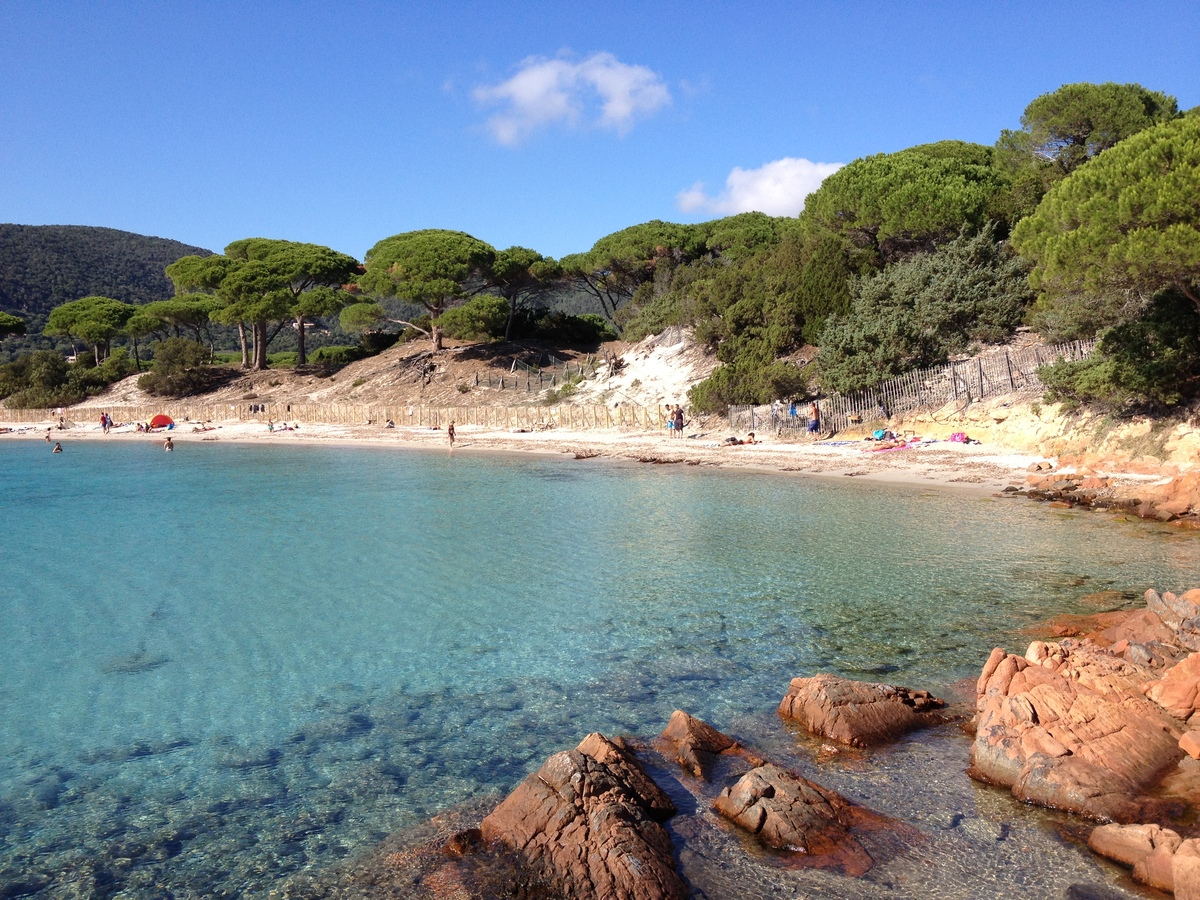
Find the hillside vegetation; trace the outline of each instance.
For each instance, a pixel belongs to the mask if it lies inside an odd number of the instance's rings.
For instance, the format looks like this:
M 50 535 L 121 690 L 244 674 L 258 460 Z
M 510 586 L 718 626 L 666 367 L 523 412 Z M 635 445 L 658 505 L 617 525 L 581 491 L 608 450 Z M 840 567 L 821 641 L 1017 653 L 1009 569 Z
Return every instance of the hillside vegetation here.
M 234 241 L 221 254 L 191 253 L 172 259 L 166 269 L 175 297 L 130 294 L 149 262 L 115 277 L 112 259 L 76 253 L 60 272 L 44 247 L 22 263 L 32 279 L 65 301 L 24 327 L 92 349 L 81 365 L 114 373 L 128 365 L 107 360 L 123 347 L 136 371 L 149 348 L 155 368 L 142 387 L 178 395 L 210 385 L 217 349 L 239 348 L 242 369 L 345 365 L 403 341 L 420 340 L 440 354 L 444 339 L 490 342 L 530 340 L 594 350 L 605 340 L 635 341 L 673 326 L 687 328 L 719 364 L 688 395 L 696 412 L 718 412 L 730 405 L 850 391 L 1002 341 L 1025 324 L 1050 341 L 1100 337 L 1093 357 L 1044 371 L 1052 399 L 1124 413 L 1176 407 L 1200 393 L 1200 114 L 1181 114 L 1173 97 L 1137 84 L 1069 84 L 1034 99 L 1020 117 L 1020 128 L 1002 131 L 992 146 L 948 139 L 856 159 L 827 178 L 793 218 L 751 212 L 694 225 L 651 220 L 600 238 L 591 249 L 555 260 L 523 246 L 498 249 L 464 232 L 429 228 L 382 238 L 359 261 L 317 245 L 257 237 Z M 44 361 L 0 372 L 0 396 L 59 397 Z M 77 266 L 117 280 L 84 282 Z M 21 323 L 0 318 L 0 332 L 20 333 Z M 75 381 L 92 391 L 96 373 Z M 174 244 L 160 261 L 188 248 Z
M 173 296 L 173 286 L 165 274 L 166 266 L 187 255 L 207 256 L 210 251 L 173 240 L 136 234 L 108 228 L 85 226 L 38 226 L 0 224 L 0 311 L 24 317 L 45 317 L 57 305 L 89 295 L 104 295 L 136 305 Z

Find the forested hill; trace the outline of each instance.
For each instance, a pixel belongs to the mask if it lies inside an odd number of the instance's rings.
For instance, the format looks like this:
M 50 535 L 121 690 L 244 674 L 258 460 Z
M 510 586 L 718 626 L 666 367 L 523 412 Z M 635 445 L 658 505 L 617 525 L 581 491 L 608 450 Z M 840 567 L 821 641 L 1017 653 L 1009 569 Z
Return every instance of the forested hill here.
M 28 319 L 42 320 L 55 306 L 90 295 L 103 295 L 134 304 L 173 297 L 174 289 L 164 273 L 165 267 L 185 255 L 211 256 L 211 251 L 163 238 L 146 236 L 109 228 L 86 226 L 35 226 L 0 223 L 0 310 Z

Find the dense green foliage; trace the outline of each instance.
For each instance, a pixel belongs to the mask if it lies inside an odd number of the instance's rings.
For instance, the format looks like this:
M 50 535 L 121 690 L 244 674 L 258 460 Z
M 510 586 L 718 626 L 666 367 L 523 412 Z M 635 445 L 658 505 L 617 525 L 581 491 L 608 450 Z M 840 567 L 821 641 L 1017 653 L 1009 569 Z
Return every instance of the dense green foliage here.
M 99 296 L 89 296 L 63 304 L 51 311 L 44 331 L 48 335 L 65 337 L 73 341 L 77 339 L 92 346 L 95 360 L 101 361 L 107 356 L 110 342 L 120 334 L 135 310 L 134 306 L 109 297 Z
M 965 225 L 978 230 L 992 218 L 1008 185 L 1002 173 L 992 165 L 992 148 L 956 141 L 944 141 L 889 154 L 880 154 L 856 160 L 827 178 L 807 200 L 801 218 L 809 227 L 826 229 L 845 238 L 851 248 L 868 254 L 876 264 L 889 264 L 915 252 L 927 252 L 957 234 Z
M 1168 286 L 1179 290 L 1200 308 L 1200 118 L 1188 116 L 1139 132 L 1080 168 L 1051 190 L 1033 215 L 1022 221 L 1012 237 L 1019 251 L 1035 262 L 1030 283 L 1042 290 L 1047 306 L 1059 298 L 1091 296 L 1143 299 Z
M 180 337 L 170 337 L 155 344 L 153 370 L 138 378 L 138 386 L 150 394 L 179 397 L 202 391 L 212 384 L 214 374 L 208 365 L 210 358 L 209 349 L 200 342 Z
M 171 284 L 164 274 L 165 267 L 186 255 L 205 256 L 211 251 L 170 240 L 140 235 L 113 229 L 83 226 L 35 226 L 0 224 L 0 311 L 43 320 L 55 306 L 89 295 L 109 296 L 125 302 L 139 304 L 166 297 L 171 294 Z
M 909 370 L 944 363 L 951 354 L 965 352 L 973 342 L 999 342 L 1009 337 L 1020 322 L 1032 294 L 1025 280 L 1025 264 L 1004 246 L 994 242 L 994 228 L 990 226 L 973 236 L 965 232 L 933 253 L 918 256 L 855 282 L 850 312 L 830 317 L 822 336 L 819 366 L 823 388 L 843 392 L 862 389 Z
M 503 337 L 510 340 L 513 336 L 513 328 L 518 312 L 529 307 L 548 295 L 555 283 L 561 279 L 563 271 L 559 263 L 528 248 L 515 246 L 496 253 L 488 277 L 488 289 L 507 301 L 508 313 Z
M 573 315 L 556 310 L 534 309 L 525 311 L 518 317 L 513 330 L 514 339 L 535 339 L 551 344 L 578 347 L 592 347 L 606 341 L 617 340 L 617 335 L 611 323 L 603 316 L 593 313 Z
M 81 354 L 75 363 L 69 363 L 55 350 L 40 350 L 24 355 L 14 362 L 0 366 L 0 397 L 10 408 L 49 408 L 72 405 L 100 392 L 109 385 L 133 373 L 133 365 L 124 349 L 114 350 L 98 367 L 90 354 Z
M 1047 388 L 1046 400 L 1063 402 L 1069 407 L 1088 405 L 1119 412 L 1140 407 L 1166 408 L 1197 395 L 1200 378 L 1200 314 L 1188 298 L 1175 291 L 1167 291 L 1155 298 L 1144 317 L 1119 325 L 1107 331 L 1092 356 L 1081 361 L 1064 361 L 1041 369 L 1038 374 Z
M 483 340 L 503 338 L 509 319 L 509 302 L 503 298 L 493 295 L 479 295 L 459 306 L 450 309 L 441 315 L 439 322 L 445 336 L 461 340 Z
M 1021 117 L 1022 129 L 1018 131 L 1002 131 L 997 146 L 1027 157 L 1052 163 L 1063 175 L 1069 174 L 1094 157 L 1125 139 L 1151 126 L 1172 120 L 1179 115 L 1177 101 L 1168 95 L 1148 90 L 1137 84 L 1110 83 L 1100 84 L 1080 83 L 1064 85 L 1055 91 L 1040 96 L 1029 104 Z
M 234 242 L 219 256 L 196 253 L 174 258 L 166 270 L 178 296 L 167 300 L 162 290 L 132 306 L 115 290 L 66 300 L 48 320 L 31 317 L 28 327 L 89 344 L 100 360 L 114 341 L 129 341 L 136 361 L 140 342 L 191 339 L 206 345 L 209 357 L 238 330 L 246 367 L 252 341 L 255 367 L 305 363 L 307 326 L 323 322 L 317 343 L 343 344 L 348 334 L 361 335 L 358 348 L 336 347 L 313 356 L 322 365 L 338 365 L 424 334 L 440 350 L 442 334 L 462 340 L 536 339 L 580 346 L 616 337 L 634 341 L 672 326 L 688 326 L 723 364 L 690 394 L 696 408 L 716 411 L 731 403 L 761 402 L 823 390 L 853 390 L 1007 337 L 1022 319 L 1050 340 L 1105 335 L 1095 361 L 1053 369 L 1054 390 L 1065 398 L 1112 405 L 1167 405 L 1186 395 L 1196 349 L 1191 321 L 1159 296 L 1167 288 L 1200 308 L 1200 115 L 1180 115 L 1174 98 L 1132 84 L 1069 84 L 1034 99 L 1023 112 L 1020 129 L 1003 132 L 993 147 L 950 139 L 856 159 L 823 181 L 796 218 L 747 213 L 693 225 L 652 220 L 601 237 L 590 250 L 556 261 L 519 245 L 500 251 L 464 232 L 429 229 L 393 235 L 372 246 L 363 265 L 326 247 L 256 238 Z M 173 358 L 156 359 L 153 375 L 196 369 Z M 0 336 L 21 326 L 0 312 Z M 1139 342 L 1148 348 L 1142 365 L 1136 360 Z M 6 348 L 31 338 L 7 338 Z
M 19 317 L 6 313 L 0 311 L 0 338 L 10 335 L 15 335 L 24 334 L 26 330 L 26 324 L 24 320 Z
M 483 288 L 496 255 L 493 247 L 463 232 L 429 229 L 398 234 L 378 241 L 365 256 L 365 269 L 358 281 L 359 290 L 379 298 L 394 297 L 424 306 L 430 315 L 430 334 L 435 352 L 441 349 L 442 328 L 439 321 L 443 313 Z
M 310 362 L 317 365 L 336 367 L 340 367 L 363 358 L 368 355 L 361 346 L 326 346 L 317 349 L 309 358 Z
M 523 308 L 511 319 L 509 302 L 502 297 L 490 294 L 481 294 L 443 314 L 440 321 L 445 336 L 461 340 L 477 341 L 502 340 L 507 335 L 512 339 L 534 339 L 567 346 L 594 345 L 603 341 L 616 339 L 616 334 L 608 320 L 596 314 L 572 315 L 540 308 Z
M 210 294 L 216 296 L 216 305 L 208 307 L 210 317 L 217 322 L 238 326 L 243 338 L 243 364 L 249 364 L 244 335 L 247 326 L 253 335 L 253 367 L 260 370 L 268 367 L 267 347 L 286 323 L 295 325 L 298 363 L 306 363 L 306 328 L 314 319 L 337 314 L 351 297 L 343 287 L 361 268 L 353 258 L 319 245 L 261 238 L 249 238 L 229 243 L 223 256 L 184 257 L 166 269 L 181 298 L 202 304 Z

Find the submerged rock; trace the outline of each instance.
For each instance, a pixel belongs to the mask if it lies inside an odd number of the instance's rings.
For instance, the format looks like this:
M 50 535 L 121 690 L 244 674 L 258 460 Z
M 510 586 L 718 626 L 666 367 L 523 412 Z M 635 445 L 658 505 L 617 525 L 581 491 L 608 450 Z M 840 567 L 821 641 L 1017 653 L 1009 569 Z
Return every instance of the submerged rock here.
M 119 655 L 108 659 L 101 666 L 101 671 L 106 674 L 136 674 L 158 668 L 170 662 L 170 657 L 153 651 L 140 649 L 131 653 Z
M 794 678 L 778 709 L 779 715 L 798 722 L 813 733 L 847 744 L 860 747 L 887 742 L 913 730 L 942 722 L 945 703 L 925 691 L 879 683 L 868 683 L 849 680 L 830 674 L 819 674 L 810 678 Z
M 622 743 L 593 732 L 575 750 L 556 753 L 522 783 L 481 823 L 482 838 L 512 848 L 541 880 L 562 895 L 583 900 L 609 898 L 619 900 L 681 900 L 689 894 L 674 865 L 674 850 L 669 836 L 660 823 L 676 813 L 670 798 L 651 780 L 632 753 Z
M 805 855 L 811 864 L 824 864 L 841 870 L 845 875 L 860 876 L 875 864 L 870 855 L 850 833 L 850 827 L 866 812 L 835 792 L 827 790 L 773 764 L 765 764 L 746 773 L 738 782 L 722 791 L 712 807 L 717 813 L 756 836 L 768 847 Z
M 705 778 L 715 759 L 724 752 L 741 749 L 736 741 L 704 722 L 681 710 L 675 710 L 666 727 L 655 742 L 655 746 L 665 757 L 673 759 L 697 778 Z M 762 760 L 755 760 L 760 765 Z

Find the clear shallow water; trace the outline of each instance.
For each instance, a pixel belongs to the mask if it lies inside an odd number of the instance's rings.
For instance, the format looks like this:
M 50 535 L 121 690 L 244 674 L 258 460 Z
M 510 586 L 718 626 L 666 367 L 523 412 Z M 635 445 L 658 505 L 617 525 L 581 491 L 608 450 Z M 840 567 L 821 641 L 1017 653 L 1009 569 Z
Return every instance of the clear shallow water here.
M 263 895 L 297 874 L 317 872 L 452 803 L 508 788 L 555 750 L 575 744 L 586 732 L 656 734 L 676 707 L 770 743 L 774 708 L 791 677 L 825 670 L 934 688 L 977 674 L 992 645 L 1020 646 L 1015 631 L 1105 587 L 1139 591 L 1200 585 L 1200 545 L 1195 536 L 964 492 L 604 462 L 318 447 L 296 449 L 190 443 L 167 455 L 156 445 L 73 444 L 57 457 L 35 442 L 0 444 L 0 698 L 0 897 L 73 890 L 81 896 Z M 828 776 L 864 802 L 910 804 L 920 778 Z M 912 745 L 914 754 L 961 767 L 962 738 L 942 734 Z M 959 785 L 960 801 L 978 805 L 973 787 Z

